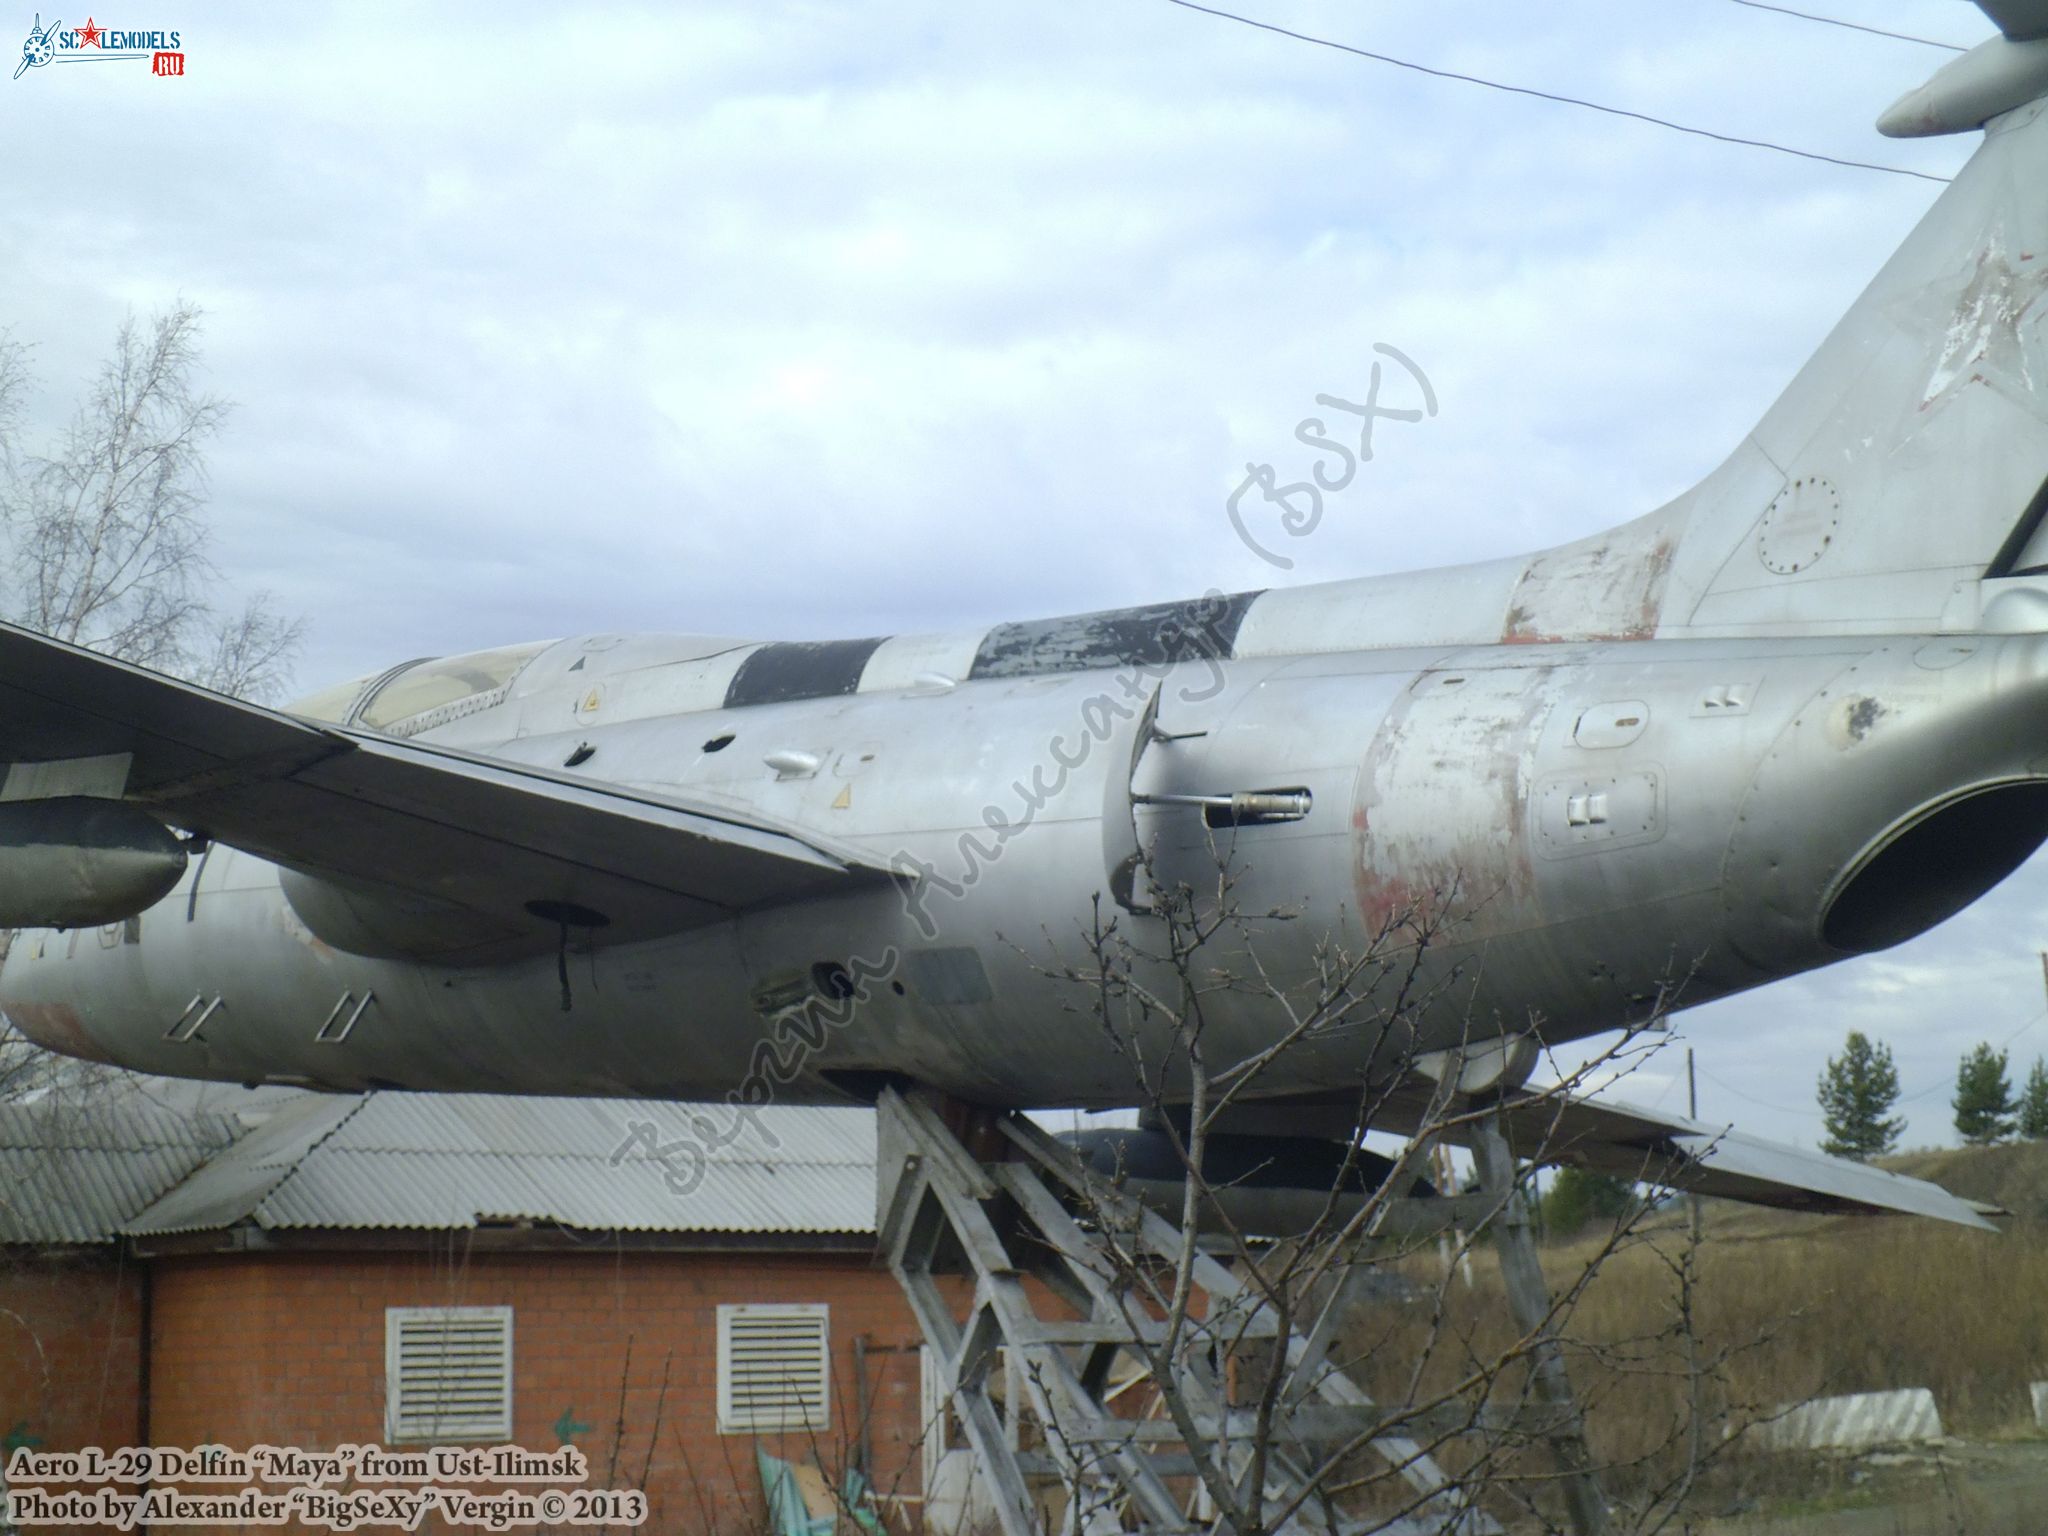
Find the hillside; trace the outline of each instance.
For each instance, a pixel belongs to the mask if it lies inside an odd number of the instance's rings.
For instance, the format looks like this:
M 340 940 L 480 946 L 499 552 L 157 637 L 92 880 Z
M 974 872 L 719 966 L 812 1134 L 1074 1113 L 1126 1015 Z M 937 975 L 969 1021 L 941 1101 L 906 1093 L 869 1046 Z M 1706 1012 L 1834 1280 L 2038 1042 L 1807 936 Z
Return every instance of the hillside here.
M 2048 1226 L 2048 1142 L 2018 1142 L 1988 1147 L 1917 1151 L 1882 1160 L 1880 1166 L 1902 1174 L 1926 1179 L 1967 1198 L 1994 1203 L 2011 1212 L 2016 1224 Z

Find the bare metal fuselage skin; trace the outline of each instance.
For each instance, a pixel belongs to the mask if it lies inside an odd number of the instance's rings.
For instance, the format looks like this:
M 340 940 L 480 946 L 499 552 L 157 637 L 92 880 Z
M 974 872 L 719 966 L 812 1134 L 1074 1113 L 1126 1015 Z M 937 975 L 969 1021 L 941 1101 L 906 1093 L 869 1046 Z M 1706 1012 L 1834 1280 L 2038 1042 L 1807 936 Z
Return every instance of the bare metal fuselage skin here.
M 169 1074 L 310 1084 L 711 1098 L 767 1071 L 780 1098 L 839 1099 L 875 1074 L 916 1078 L 973 1100 L 1026 1105 L 1131 1103 L 1133 1070 L 1086 1014 L 1087 995 L 1047 972 L 1086 958 L 1084 936 L 1118 857 L 1143 837 L 1161 878 L 1214 883 L 1215 849 L 1229 855 L 1239 911 L 1291 915 L 1255 926 L 1259 963 L 1299 993 L 1326 942 L 1360 952 L 1392 922 L 1451 909 L 1406 996 L 1430 995 L 1428 1044 L 1534 1030 L 1553 1043 L 1638 1019 L 1668 985 L 1693 1004 L 1893 942 L 1978 894 L 2040 840 L 2029 781 L 2048 761 L 2048 638 L 1956 635 L 1886 639 L 1633 641 L 1346 653 L 1116 668 L 596 723 L 576 718 L 596 687 L 629 714 L 636 673 L 605 674 L 606 642 L 560 644 L 585 662 L 569 679 L 441 728 L 473 751 L 553 767 L 584 746 L 592 777 L 716 796 L 869 850 L 907 873 L 902 887 L 785 906 L 663 940 L 607 947 L 570 933 L 565 1012 L 560 957 L 553 949 L 481 965 L 376 957 L 377 941 L 327 904 L 288 898 L 276 866 L 218 845 L 138 927 L 21 934 L 0 985 L 11 1015 L 52 1046 Z M 1377 1014 L 1369 1007 L 1281 1058 L 1263 1091 L 1310 1094 L 1360 1080 L 1381 1045 Z M 1308 789 L 1313 807 L 1302 820 L 1213 830 L 1192 807 L 1130 807 L 1130 794 L 1201 794 L 1283 786 Z M 1919 859 L 1901 831 L 1990 808 L 2012 833 L 1968 867 L 1885 868 Z M 1286 1028 L 1278 1003 L 1249 990 L 1213 999 L 1211 1053 L 1251 1052 Z M 819 967 L 848 966 L 862 994 L 843 1007 L 779 1012 L 821 983 Z M 194 999 L 223 1001 L 191 1039 L 165 1039 Z M 1134 753 L 1141 708 L 1157 690 L 1159 738 Z M 375 998 L 338 1043 L 336 1014 Z

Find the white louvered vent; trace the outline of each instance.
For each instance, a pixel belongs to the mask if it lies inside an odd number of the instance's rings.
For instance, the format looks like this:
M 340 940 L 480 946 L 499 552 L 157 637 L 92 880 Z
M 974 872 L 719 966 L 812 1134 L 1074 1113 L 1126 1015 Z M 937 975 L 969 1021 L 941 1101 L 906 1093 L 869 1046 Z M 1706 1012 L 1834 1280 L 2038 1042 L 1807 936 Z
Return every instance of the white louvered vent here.
M 512 1430 L 512 1310 L 508 1307 L 386 1308 L 386 1442 L 508 1441 Z
M 720 1432 L 737 1433 L 826 1429 L 829 1418 L 829 1370 L 828 1306 L 816 1305 L 719 1305 L 717 1413 Z

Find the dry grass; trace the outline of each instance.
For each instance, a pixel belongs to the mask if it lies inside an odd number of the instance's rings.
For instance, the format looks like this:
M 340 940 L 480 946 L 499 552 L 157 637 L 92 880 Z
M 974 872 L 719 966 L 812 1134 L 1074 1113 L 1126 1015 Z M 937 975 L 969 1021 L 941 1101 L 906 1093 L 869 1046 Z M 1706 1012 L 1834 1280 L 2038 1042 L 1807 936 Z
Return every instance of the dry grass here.
M 1723 1379 L 1732 1402 L 1772 1406 L 1818 1395 L 1909 1387 L 1929 1387 L 1951 1431 L 1982 1434 L 2031 1418 L 2028 1383 L 2048 1379 L 2048 1228 L 2028 1225 L 1998 1237 L 1921 1220 L 1809 1221 L 1807 1229 L 1743 1238 L 1709 1236 L 1699 1252 L 1698 1335 L 1709 1356 L 1727 1356 Z M 1682 1248 L 1682 1233 L 1667 1227 L 1612 1257 L 1592 1283 L 1569 1328 L 1572 1338 L 1600 1352 L 1658 1336 L 1676 1323 L 1676 1288 L 1669 1260 Z M 1653 1378 L 1633 1377 L 1603 1383 L 1598 1353 L 1589 1363 L 1588 1393 L 1634 1420 L 1656 1405 Z M 1573 1249 L 1560 1249 L 1546 1257 L 1555 1287 L 1563 1288 L 1574 1272 Z
M 2048 1145 L 1914 1155 L 1902 1168 L 2017 1212 L 2006 1233 L 1994 1235 L 1908 1218 L 1837 1219 L 1766 1213 L 1709 1202 L 1705 1239 L 1697 1253 L 1694 1347 L 1714 1367 L 1701 1388 L 1707 1446 L 1785 1405 L 1820 1395 L 1906 1387 L 1931 1389 L 1948 1433 L 1976 1438 L 2033 1433 L 2029 1383 L 2048 1380 Z M 1659 1214 L 1599 1266 L 1566 1323 L 1570 1366 L 1597 1462 L 1622 1469 L 1609 1484 L 1657 1487 L 1684 1465 L 1690 1392 L 1677 1267 L 1688 1245 L 1684 1217 Z M 1430 1254 L 1403 1261 L 1409 1274 L 1441 1300 L 1442 1316 L 1428 1303 L 1377 1308 L 1349 1338 L 1362 1378 L 1384 1401 L 1410 1400 L 1412 1360 L 1434 1335 L 1434 1356 L 1419 1378 L 1423 1394 L 1440 1389 L 1473 1362 L 1494 1357 L 1514 1342 L 1496 1268 L 1484 1248 L 1474 1254 L 1473 1285 L 1442 1280 Z M 1739 1441 L 1704 1497 L 1716 1513 L 1738 1499 L 1780 1508 L 1789 1497 L 1853 1497 L 1828 1481 L 1847 1470 L 1741 1452 Z M 1545 1249 L 1545 1269 L 1560 1295 L 1582 1279 L 1602 1235 L 1590 1233 Z

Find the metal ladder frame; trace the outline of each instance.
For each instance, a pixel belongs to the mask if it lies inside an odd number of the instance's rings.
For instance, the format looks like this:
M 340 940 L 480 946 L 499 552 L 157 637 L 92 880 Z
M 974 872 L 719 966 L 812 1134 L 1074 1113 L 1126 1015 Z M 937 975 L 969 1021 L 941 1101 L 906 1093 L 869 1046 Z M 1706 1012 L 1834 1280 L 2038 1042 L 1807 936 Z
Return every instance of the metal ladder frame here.
M 1180 1230 L 1085 1167 L 1073 1151 L 1018 1113 L 974 1110 L 916 1091 L 887 1089 L 878 1100 L 878 1240 L 880 1256 L 902 1287 L 988 1488 L 1004 1536 L 1037 1536 L 1042 1529 L 1031 1485 L 1057 1480 L 1069 1495 L 1063 1528 L 1078 1534 L 1135 1528 L 1162 1536 L 1213 1528 L 1186 1514 L 1167 1481 L 1194 1477 L 1197 1459 L 1222 1462 L 1238 1480 L 1248 1467 L 1250 1411 L 1228 1406 L 1227 1353 L 1254 1339 L 1286 1349 L 1288 1373 L 1269 1443 L 1265 1498 L 1268 1509 L 1299 1501 L 1277 1536 L 1370 1529 L 1396 1536 L 1496 1536 L 1500 1529 L 1404 1427 L 1373 1433 L 1391 1418 L 1327 1356 L 1342 1314 L 1355 1301 L 1350 1276 L 1338 1285 L 1307 1332 L 1285 1332 L 1252 1286 L 1210 1255 L 1195 1256 L 1192 1279 L 1202 1305 L 1190 1308 L 1184 1346 L 1170 1363 L 1186 1410 L 1181 1421 L 1119 1418 L 1103 1400 L 1111 1368 L 1120 1350 L 1154 1365 L 1165 1327 L 1124 1289 L 1101 1236 L 1087 1231 L 1060 1200 L 1062 1191 L 1111 1216 L 1136 1251 L 1168 1264 L 1181 1252 Z M 1541 1322 L 1551 1307 L 1541 1276 L 1504 1141 L 1488 1126 L 1498 1146 L 1480 1148 L 1480 1162 L 1493 1199 L 1512 1309 L 1532 1338 L 1536 1391 L 1547 1412 L 1545 1435 L 1558 1448 L 1572 1520 L 1589 1536 L 1605 1530 L 1605 1513 L 1557 1346 Z M 1333 1514 L 1307 1487 L 1321 1447 L 1355 1442 L 1379 1457 L 1410 1491 L 1409 1512 L 1376 1525 Z M 1043 1450 L 1023 1450 L 993 1390 L 1002 1350 L 1010 1353 L 1025 1401 L 1046 1442 Z M 1026 1281 L 1034 1280 L 1078 1316 L 1042 1318 Z M 965 1318 L 956 1318 L 944 1280 L 953 1274 L 972 1282 Z

